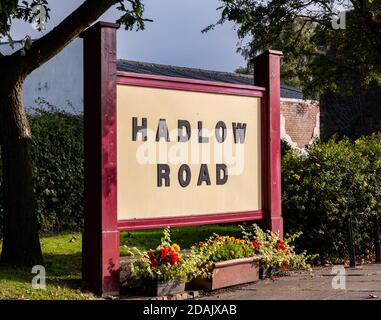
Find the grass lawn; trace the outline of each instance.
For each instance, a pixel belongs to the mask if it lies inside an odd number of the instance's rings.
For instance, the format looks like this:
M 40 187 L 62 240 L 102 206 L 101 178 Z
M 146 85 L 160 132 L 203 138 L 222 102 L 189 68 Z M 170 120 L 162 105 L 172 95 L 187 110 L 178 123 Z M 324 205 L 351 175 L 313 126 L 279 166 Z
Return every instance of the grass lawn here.
M 31 273 L 31 269 L 23 269 L 0 265 L 0 299 L 97 299 L 98 297 L 90 292 L 83 290 L 81 279 L 81 244 L 82 238 L 80 233 L 72 233 L 52 236 L 42 237 L 41 244 L 44 257 L 44 264 L 46 271 L 46 290 L 33 290 L 31 284 L 32 278 L 36 275 Z M 209 225 L 207 226 L 199 226 L 176 228 L 171 229 L 172 240 L 180 245 L 182 249 L 186 249 L 196 242 L 201 241 L 207 238 L 214 232 L 224 235 L 240 236 L 239 227 L 232 225 L 221 226 L 219 225 Z M 127 246 L 131 247 L 135 246 L 141 249 L 155 248 L 159 244 L 162 233 L 161 229 L 148 230 L 125 232 L 121 232 L 121 255 L 127 255 Z
M 36 275 L 31 273 L 31 269 L 24 269 L 5 266 L 0 266 L 0 299 L 94 299 L 98 297 L 89 292 L 81 290 L 81 234 L 77 233 L 75 234 L 66 234 L 41 238 L 41 244 L 44 257 L 44 264 L 46 271 L 46 290 L 33 290 L 31 284 L 32 278 Z
M 240 237 L 240 231 L 237 225 L 205 225 L 203 226 L 198 226 L 175 228 L 171 228 L 171 240 L 179 245 L 183 249 L 189 249 L 194 244 L 200 241 L 202 241 L 211 236 L 213 232 L 222 235 L 229 235 L 237 237 Z M 121 232 L 120 237 L 121 248 L 120 251 L 122 256 L 127 255 L 127 247 L 136 247 L 140 249 L 155 249 L 159 243 L 162 236 L 162 229 L 153 229 L 151 230 L 144 230 L 125 232 Z

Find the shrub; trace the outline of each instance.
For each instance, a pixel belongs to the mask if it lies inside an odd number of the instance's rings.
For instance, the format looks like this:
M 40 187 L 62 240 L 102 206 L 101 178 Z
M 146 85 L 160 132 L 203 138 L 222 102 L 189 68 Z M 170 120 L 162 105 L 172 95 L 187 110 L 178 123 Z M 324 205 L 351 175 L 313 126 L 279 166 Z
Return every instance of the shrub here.
M 83 225 L 83 180 L 83 163 L 84 159 L 83 148 L 83 115 L 75 115 L 67 113 L 51 106 L 46 105 L 44 109 L 35 109 L 29 116 L 32 133 L 32 153 L 34 186 L 36 197 L 37 214 L 41 230 L 45 232 L 58 232 L 66 230 L 72 231 L 81 229 Z M 3 212 L 2 202 L 0 197 L 0 235 L 2 226 Z M 0 194 L 2 194 L 0 176 Z
M 373 244 L 372 233 L 372 218 L 381 213 L 381 182 L 379 178 L 381 173 L 381 135 L 375 134 L 352 142 L 348 139 L 338 140 L 334 137 L 325 143 L 317 143 L 308 148 L 307 155 L 300 155 L 294 150 L 289 151 L 282 159 L 283 197 L 283 214 L 285 221 L 285 229 L 290 232 L 302 231 L 301 242 L 304 248 L 311 252 L 319 253 L 322 258 L 336 258 L 340 260 L 347 255 L 346 239 L 347 235 L 345 223 L 347 217 L 352 216 L 354 223 L 357 253 L 367 257 L 372 249 Z

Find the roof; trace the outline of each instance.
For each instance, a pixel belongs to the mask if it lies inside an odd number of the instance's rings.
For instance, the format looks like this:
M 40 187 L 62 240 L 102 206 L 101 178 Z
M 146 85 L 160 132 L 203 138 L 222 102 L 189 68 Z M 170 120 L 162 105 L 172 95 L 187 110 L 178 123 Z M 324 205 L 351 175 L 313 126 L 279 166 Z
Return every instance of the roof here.
M 158 64 L 154 63 L 150 63 L 119 59 L 117 64 L 119 71 L 131 72 L 135 73 L 144 74 L 160 75 L 163 76 L 178 77 L 201 80 L 214 81 L 237 84 L 242 84 L 253 85 L 254 81 L 254 77 L 249 75 L 245 75 L 234 73 L 192 68 Z M 294 99 L 303 99 L 303 94 L 301 90 L 281 83 L 281 98 Z

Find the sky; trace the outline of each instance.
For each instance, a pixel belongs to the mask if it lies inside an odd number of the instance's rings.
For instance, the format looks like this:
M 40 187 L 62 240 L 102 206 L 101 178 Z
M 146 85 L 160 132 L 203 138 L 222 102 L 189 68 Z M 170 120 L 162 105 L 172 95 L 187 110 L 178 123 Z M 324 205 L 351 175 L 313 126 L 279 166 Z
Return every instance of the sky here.
M 118 43 L 118 58 L 165 64 L 223 71 L 232 71 L 245 64 L 243 57 L 236 52 L 238 40 L 233 24 L 229 23 L 217 27 L 212 31 L 202 34 L 201 30 L 219 19 L 221 13 L 216 10 L 221 3 L 217 0 L 144 0 L 145 8 L 145 17 L 155 20 L 151 22 L 147 22 L 145 31 L 127 31 L 122 28 L 118 31 L 117 37 Z M 50 30 L 72 11 L 81 4 L 84 0 L 50 0 L 51 18 L 48 22 L 46 33 Z M 13 25 L 11 31 L 12 37 L 16 40 L 22 39 L 26 34 L 36 39 L 42 35 L 29 24 L 16 21 Z M 100 20 L 114 22 L 118 17 L 118 11 L 114 7 L 104 14 Z

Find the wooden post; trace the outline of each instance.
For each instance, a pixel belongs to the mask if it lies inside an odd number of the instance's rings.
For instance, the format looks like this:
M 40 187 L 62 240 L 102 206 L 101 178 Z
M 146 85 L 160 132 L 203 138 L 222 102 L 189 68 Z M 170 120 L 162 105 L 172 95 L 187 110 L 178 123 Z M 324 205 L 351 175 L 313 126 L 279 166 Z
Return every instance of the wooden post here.
M 84 106 L 85 128 L 85 207 L 82 264 L 82 273 L 84 282 L 93 290 L 103 295 L 118 294 L 120 285 L 119 272 L 120 267 L 119 256 L 119 232 L 117 228 L 117 210 L 116 133 L 116 79 L 117 75 L 116 58 L 116 32 L 119 25 L 108 23 L 98 22 L 84 32 L 81 36 L 84 40 Z
M 275 232 L 279 232 L 281 237 L 283 237 L 283 221 L 281 211 L 281 147 L 280 124 L 280 59 L 283 53 L 278 51 L 269 50 L 254 58 L 254 84 L 266 88 L 266 127 L 267 151 L 266 149 L 267 175 L 266 187 L 267 189 L 267 197 L 264 202 L 265 204 L 265 224 L 267 228 Z

